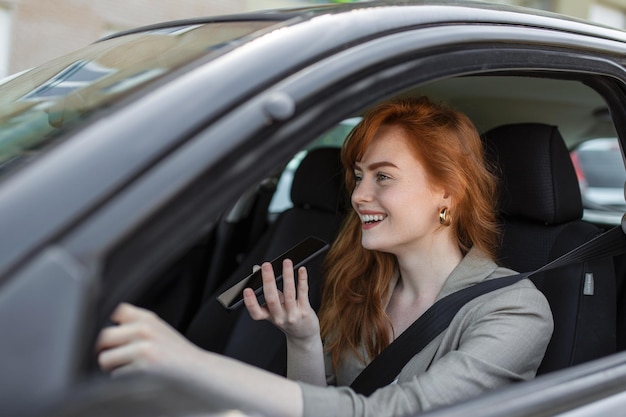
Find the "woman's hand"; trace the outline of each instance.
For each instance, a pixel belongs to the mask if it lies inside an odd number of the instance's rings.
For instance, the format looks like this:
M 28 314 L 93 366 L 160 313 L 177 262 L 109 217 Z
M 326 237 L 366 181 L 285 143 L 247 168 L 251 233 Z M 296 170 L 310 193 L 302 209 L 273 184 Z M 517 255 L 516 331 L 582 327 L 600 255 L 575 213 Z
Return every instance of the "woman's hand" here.
M 134 371 L 149 371 L 172 370 L 178 373 L 193 372 L 194 365 L 202 354 L 200 349 L 188 341 L 174 329 L 152 312 L 126 303 L 121 303 L 114 312 L 110 318 L 119 325 L 105 328 L 100 334 L 96 344 L 99 363 L 102 369 L 117 374 L 121 374 Z
M 279 416 L 301 416 L 303 407 L 300 386 L 280 376 L 214 353 L 202 350 L 189 342 L 181 335 L 152 312 L 127 304 L 120 304 L 111 317 L 118 325 L 104 329 L 99 336 L 97 343 L 99 363 L 103 370 L 111 372 L 115 375 L 139 371 L 170 374 L 187 380 L 198 388 L 206 390 L 206 397 L 215 408 L 251 410 L 264 415 Z
M 319 323 L 316 313 L 310 305 L 308 294 L 308 278 L 306 268 L 301 266 L 298 270 L 298 277 L 296 286 L 292 261 L 287 259 L 283 263 L 283 292 L 279 291 L 276 284 L 273 269 L 269 262 L 263 263 L 261 267 L 263 283 L 263 291 L 266 304 L 261 307 L 252 289 L 244 289 L 244 302 L 253 320 L 268 320 L 284 332 L 291 341 L 299 340 L 306 341 L 319 339 Z
M 308 292 L 308 277 L 306 268 L 302 267 L 298 269 L 297 286 L 294 277 L 293 261 L 287 259 L 283 263 L 283 292 L 279 291 L 276 284 L 272 265 L 266 261 L 261 267 L 263 289 L 266 305 L 260 306 L 253 290 L 249 288 L 244 290 L 244 302 L 252 318 L 256 320 L 268 320 L 284 332 L 287 337 L 287 361 L 288 365 L 287 374 L 288 378 L 322 386 L 326 385 L 324 370 L 323 349 L 320 336 L 319 320 L 309 301 Z

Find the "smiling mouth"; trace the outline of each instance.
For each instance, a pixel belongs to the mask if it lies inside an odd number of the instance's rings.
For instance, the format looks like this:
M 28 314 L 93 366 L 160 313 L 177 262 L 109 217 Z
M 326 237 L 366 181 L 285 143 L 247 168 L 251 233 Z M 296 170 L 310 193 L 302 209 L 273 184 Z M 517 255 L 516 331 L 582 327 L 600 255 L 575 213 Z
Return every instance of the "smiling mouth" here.
M 384 215 L 360 215 L 361 221 L 362 223 L 367 224 L 373 224 L 381 221 L 385 219 L 387 217 Z

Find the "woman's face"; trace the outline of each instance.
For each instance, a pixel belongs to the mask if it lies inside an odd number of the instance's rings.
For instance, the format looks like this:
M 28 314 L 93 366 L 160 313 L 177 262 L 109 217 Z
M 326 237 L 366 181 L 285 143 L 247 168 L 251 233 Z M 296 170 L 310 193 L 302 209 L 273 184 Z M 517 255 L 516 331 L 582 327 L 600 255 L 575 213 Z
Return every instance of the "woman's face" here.
M 362 245 L 367 249 L 391 253 L 399 256 L 430 248 L 437 230 L 441 230 L 439 219 L 439 211 L 444 206 L 450 207 L 450 201 L 444 189 L 431 183 L 422 164 L 414 155 L 407 143 L 411 140 L 401 128 L 391 125 L 380 128 L 361 160 L 355 163 L 355 175 L 356 183 L 351 199 L 353 207 L 361 219 L 362 235 Z

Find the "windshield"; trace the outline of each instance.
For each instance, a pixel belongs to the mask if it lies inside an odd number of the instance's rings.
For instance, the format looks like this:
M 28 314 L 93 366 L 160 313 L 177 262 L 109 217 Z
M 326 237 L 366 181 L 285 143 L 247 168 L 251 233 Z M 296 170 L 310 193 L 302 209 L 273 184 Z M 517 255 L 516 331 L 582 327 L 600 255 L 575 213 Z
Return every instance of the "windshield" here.
M 207 56 L 225 47 L 235 40 L 274 24 L 270 21 L 245 21 L 180 26 L 131 34 L 102 41 L 0 83 L 0 177 L 22 165 L 62 137 L 62 133 L 82 122 L 96 110 L 106 107 L 139 87 L 200 57 Z

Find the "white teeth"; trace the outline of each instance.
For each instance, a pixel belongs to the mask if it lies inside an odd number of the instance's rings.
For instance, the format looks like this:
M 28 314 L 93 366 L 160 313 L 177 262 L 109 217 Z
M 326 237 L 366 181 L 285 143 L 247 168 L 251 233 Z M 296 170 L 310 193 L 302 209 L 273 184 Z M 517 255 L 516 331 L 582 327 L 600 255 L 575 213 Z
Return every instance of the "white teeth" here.
M 381 221 L 386 217 L 383 215 L 361 215 L 361 221 L 365 223 L 375 222 L 380 221 Z

